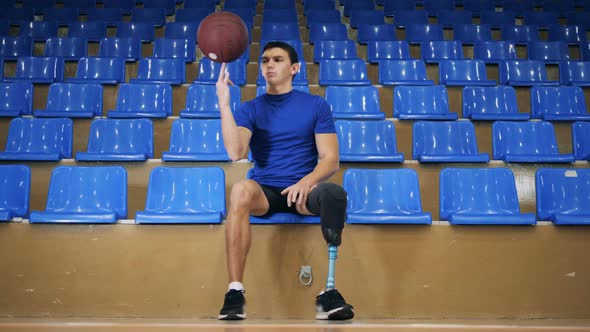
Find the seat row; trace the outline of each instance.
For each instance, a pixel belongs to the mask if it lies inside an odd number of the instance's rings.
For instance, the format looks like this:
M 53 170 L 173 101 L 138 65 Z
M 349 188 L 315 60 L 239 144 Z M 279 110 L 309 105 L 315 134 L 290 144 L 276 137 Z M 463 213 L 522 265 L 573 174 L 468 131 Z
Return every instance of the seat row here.
M 529 163 L 533 162 L 556 163 L 570 163 L 576 160 L 590 160 L 590 122 L 574 122 L 571 127 L 573 153 L 560 154 L 553 125 L 549 122 L 541 121 L 513 122 L 497 121 L 492 124 L 492 159 L 507 162 Z M 77 151 L 75 161 L 143 161 L 154 158 L 154 133 L 152 121 L 148 119 L 94 119 L 91 124 L 88 136 L 87 151 Z M 10 121 L 5 151 L 0 152 L 0 161 L 57 161 L 63 158 L 72 158 L 73 132 L 72 120 L 65 118 L 48 119 L 26 118 L 15 118 Z M 489 162 L 489 154 L 479 152 L 474 126 L 470 121 L 417 121 L 413 124 L 412 139 L 412 159 L 421 162 Z M 404 155 L 397 151 L 397 138 L 394 124 L 390 121 L 336 120 L 335 124 L 339 145 L 341 162 L 404 162 Z M 230 161 L 223 143 L 220 119 L 175 119 L 171 125 L 169 150 L 162 153 L 162 161 Z
M 536 219 L 553 221 L 557 225 L 565 224 L 588 225 L 590 218 L 590 169 L 540 168 L 536 173 L 537 213 L 520 213 L 514 175 L 508 168 L 445 168 L 440 173 L 440 218 L 454 224 L 513 225 L 535 225 Z M 15 218 L 28 218 L 30 223 L 114 223 L 127 217 L 127 170 L 120 166 L 59 166 L 52 170 L 45 211 L 29 211 L 30 169 L 25 165 L 0 165 L 0 182 L 4 190 L 0 191 L 0 221 Z M 148 182 L 145 210 L 136 212 L 135 222 L 142 224 L 219 224 L 224 220 L 226 213 L 225 175 L 220 167 L 168 167 L 158 166 L 151 170 Z M 422 211 L 417 173 L 410 169 L 351 169 L 344 171 L 343 186 L 348 194 L 347 224 L 432 224 L 431 213 Z M 319 217 L 302 216 L 288 213 L 278 213 L 270 217 L 251 217 L 251 222 L 260 224 L 277 223 L 319 223 Z

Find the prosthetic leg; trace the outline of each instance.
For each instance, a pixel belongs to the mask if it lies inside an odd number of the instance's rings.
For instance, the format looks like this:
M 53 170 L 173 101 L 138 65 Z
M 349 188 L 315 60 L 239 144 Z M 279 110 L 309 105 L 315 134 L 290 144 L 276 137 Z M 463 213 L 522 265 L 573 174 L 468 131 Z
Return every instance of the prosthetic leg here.
M 326 241 L 328 245 L 328 254 L 329 258 L 328 273 L 326 285 L 326 290 L 335 289 L 335 265 L 338 251 L 338 247 L 341 243 L 341 235 L 342 229 L 338 230 L 331 229 L 327 228 L 326 229 L 322 223 L 322 232 Z

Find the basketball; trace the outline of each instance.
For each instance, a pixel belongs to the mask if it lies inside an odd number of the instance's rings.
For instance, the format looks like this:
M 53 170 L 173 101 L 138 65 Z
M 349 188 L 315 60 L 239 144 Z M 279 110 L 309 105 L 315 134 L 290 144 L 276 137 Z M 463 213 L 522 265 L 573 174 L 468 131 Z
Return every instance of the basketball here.
M 231 62 L 239 58 L 245 51 L 248 45 L 248 31 L 246 25 L 239 16 L 229 12 L 223 11 L 213 13 L 204 18 L 200 24 L 197 31 L 197 44 L 202 53 L 208 58 L 215 62 Z

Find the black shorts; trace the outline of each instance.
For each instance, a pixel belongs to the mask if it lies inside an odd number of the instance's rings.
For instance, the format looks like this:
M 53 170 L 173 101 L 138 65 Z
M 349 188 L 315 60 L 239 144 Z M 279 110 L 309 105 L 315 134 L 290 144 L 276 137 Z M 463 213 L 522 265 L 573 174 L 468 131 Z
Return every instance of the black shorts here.
M 287 195 L 281 195 L 281 193 L 285 188 L 275 187 L 259 184 L 263 191 L 266 197 L 269 204 L 269 209 L 267 213 L 262 217 L 266 217 L 275 213 L 282 212 L 298 213 L 295 204 L 292 204 L 290 208 L 287 204 Z

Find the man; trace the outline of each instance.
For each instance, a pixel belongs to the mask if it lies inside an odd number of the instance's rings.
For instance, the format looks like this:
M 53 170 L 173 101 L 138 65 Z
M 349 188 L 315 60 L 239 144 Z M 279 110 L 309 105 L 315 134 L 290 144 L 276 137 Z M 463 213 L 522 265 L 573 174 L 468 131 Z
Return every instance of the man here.
M 330 108 L 323 98 L 293 89 L 292 80 L 299 69 L 297 53 L 290 45 L 282 42 L 271 42 L 264 46 L 260 69 L 266 81 L 266 93 L 242 105 L 232 114 L 229 95 L 230 73 L 226 72 L 226 65 L 222 64 L 219 78 L 216 85 L 222 124 L 222 133 L 226 150 L 232 160 L 239 160 L 247 154 L 249 146 L 255 162 L 250 178 L 238 182 L 232 187 L 226 226 L 226 241 L 227 263 L 230 284 L 219 316 L 221 320 L 246 319 L 244 291 L 242 283 L 246 260 L 251 242 L 249 215 L 266 216 L 278 212 L 291 212 L 303 215 L 320 215 L 323 235 L 329 245 L 340 246 L 342 229 L 344 225 L 347 200 L 346 192 L 339 185 L 323 182 L 339 169 L 339 156 L 338 143 Z M 353 309 L 342 297 L 335 288 L 319 294 L 316 300 L 317 319 L 351 319 L 354 315 Z

